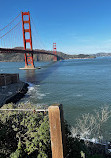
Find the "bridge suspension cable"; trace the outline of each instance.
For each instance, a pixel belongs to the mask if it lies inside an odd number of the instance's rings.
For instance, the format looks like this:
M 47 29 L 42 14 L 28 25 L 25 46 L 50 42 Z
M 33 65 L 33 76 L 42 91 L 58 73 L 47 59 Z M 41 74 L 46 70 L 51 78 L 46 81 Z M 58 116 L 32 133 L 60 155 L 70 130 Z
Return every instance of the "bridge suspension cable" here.
M 11 20 L 11 22 L 10 22 L 5 26 L 2 28 L 0 28 L 0 47 L 3 48 L 11 48 L 18 47 L 22 46 L 23 41 L 22 38 L 22 26 L 21 24 L 22 20 L 20 16 L 20 15 L 19 13 L 16 17 Z
M 22 21 L 20 19 L 19 23 L 17 23 L 14 27 L 4 34 L 5 35 L 0 36 L 0 39 L 7 35 L 9 33 L 19 25 Z
M 6 28 L 14 22 L 20 15 L 20 14 L 14 18 L 11 22 L 1 29 L 0 28 L 0 32 Z
M 31 16 L 31 21 L 33 25 L 35 30 L 34 33 L 36 33 L 37 37 L 38 38 L 36 39 L 36 38 L 34 34 L 33 35 L 33 36 L 36 40 L 37 42 L 39 42 L 39 46 L 43 49 L 44 48 L 45 50 L 46 47 L 44 43 L 42 41 L 39 34 L 36 26 L 32 17 Z M 33 32 L 33 31 L 32 29 L 32 34 Z M 39 39 L 38 41 L 37 39 Z

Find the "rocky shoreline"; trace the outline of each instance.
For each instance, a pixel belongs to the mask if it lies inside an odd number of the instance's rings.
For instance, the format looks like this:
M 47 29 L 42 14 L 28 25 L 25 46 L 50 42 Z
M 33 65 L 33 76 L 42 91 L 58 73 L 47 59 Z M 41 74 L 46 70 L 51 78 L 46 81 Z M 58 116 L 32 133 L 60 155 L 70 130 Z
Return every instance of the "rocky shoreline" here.
M 17 83 L 12 84 L 5 86 L 1 86 L 0 89 L 0 107 L 1 107 L 5 104 L 12 103 L 10 102 L 15 103 L 18 101 L 26 94 L 28 90 L 28 86 L 29 86 L 28 84 L 21 81 L 20 81 Z

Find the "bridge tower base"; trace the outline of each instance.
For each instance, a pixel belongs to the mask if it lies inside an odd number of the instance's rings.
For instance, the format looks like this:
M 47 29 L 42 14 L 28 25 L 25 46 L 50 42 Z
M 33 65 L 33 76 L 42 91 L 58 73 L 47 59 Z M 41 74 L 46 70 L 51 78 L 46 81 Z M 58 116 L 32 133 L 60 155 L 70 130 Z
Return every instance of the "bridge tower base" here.
M 56 43 L 53 43 L 53 52 L 54 56 L 53 61 L 57 61 L 57 56 L 54 55 L 57 55 L 56 47 Z
M 32 43 L 31 28 L 30 19 L 30 15 L 29 11 L 27 12 L 22 12 L 22 26 L 23 36 L 24 50 L 29 49 L 33 50 L 32 49 Z M 24 69 L 35 69 L 34 63 L 33 60 L 33 54 L 31 53 L 26 53 L 24 54 L 25 58 L 25 68 L 21 68 Z

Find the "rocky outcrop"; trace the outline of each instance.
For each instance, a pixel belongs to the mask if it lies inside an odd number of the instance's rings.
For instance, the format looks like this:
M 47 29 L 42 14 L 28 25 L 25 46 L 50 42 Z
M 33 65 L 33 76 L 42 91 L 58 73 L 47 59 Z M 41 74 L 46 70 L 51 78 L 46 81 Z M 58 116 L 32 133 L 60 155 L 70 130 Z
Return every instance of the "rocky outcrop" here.
M 21 99 L 26 94 L 28 90 L 28 84 L 20 81 L 19 82 L 7 85 L 8 86 L 0 86 L 0 106 L 5 105 L 3 104 L 11 103 L 9 102 L 15 103 Z

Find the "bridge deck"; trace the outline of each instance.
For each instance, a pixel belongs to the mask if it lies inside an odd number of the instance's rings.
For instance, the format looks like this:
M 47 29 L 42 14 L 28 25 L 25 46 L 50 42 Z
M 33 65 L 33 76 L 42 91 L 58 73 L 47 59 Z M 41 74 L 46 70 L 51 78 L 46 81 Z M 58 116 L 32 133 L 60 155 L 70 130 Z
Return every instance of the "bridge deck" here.
M 0 48 L 0 53 L 24 53 L 22 54 L 26 53 L 39 54 L 53 55 L 57 57 L 59 57 L 59 56 L 54 54 L 50 52 L 50 53 L 46 51 L 40 51 L 40 52 L 36 50 L 30 50 L 26 49 L 28 50 L 18 49 L 4 48 Z

